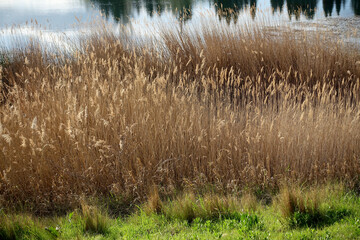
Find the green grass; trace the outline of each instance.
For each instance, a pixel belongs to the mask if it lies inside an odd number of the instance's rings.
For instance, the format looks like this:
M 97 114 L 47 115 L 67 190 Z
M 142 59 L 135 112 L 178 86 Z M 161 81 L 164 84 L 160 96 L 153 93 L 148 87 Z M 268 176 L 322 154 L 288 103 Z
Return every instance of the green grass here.
M 0 66 L 3 66 L 7 64 L 8 62 L 8 58 L 5 53 L 4 53 L 0 51 Z
M 145 204 L 132 214 L 126 217 L 111 217 L 105 212 L 96 207 L 83 204 L 81 209 L 60 217 L 38 217 L 21 214 L 2 214 L 0 219 L 0 239 L 360 239 L 360 197 L 354 193 L 335 188 L 305 189 L 292 191 L 301 191 L 304 202 L 310 201 L 312 194 L 316 189 L 320 197 L 316 204 L 311 211 L 306 211 L 300 207 L 291 212 L 284 212 L 283 204 L 285 204 L 284 191 L 275 196 L 270 206 L 257 202 L 256 209 L 238 208 L 244 204 L 242 198 L 208 195 L 196 197 L 192 194 L 185 194 L 173 200 L 162 201 L 160 209 L 156 208 L 152 210 Z

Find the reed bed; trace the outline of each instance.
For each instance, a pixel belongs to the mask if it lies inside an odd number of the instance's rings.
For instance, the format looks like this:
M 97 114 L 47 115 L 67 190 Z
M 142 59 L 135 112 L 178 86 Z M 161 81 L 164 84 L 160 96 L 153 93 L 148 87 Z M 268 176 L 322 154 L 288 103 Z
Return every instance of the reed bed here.
M 274 36 L 261 29 L 231 31 L 216 26 L 202 25 L 197 30 L 163 31 L 157 45 L 153 46 L 151 42 L 135 45 L 125 36 L 119 37 L 109 31 L 103 30 L 82 40 L 82 48 L 70 57 L 55 55 L 35 43 L 26 50 L 12 53 L 11 61 L 3 66 L 1 72 L 4 100 L 1 106 L 0 123 L 0 205 L 7 209 L 20 208 L 43 214 L 63 211 L 80 207 L 82 198 L 118 198 L 131 203 L 145 201 L 155 186 L 161 198 L 184 190 L 201 191 L 205 189 L 223 193 L 239 193 L 244 189 L 276 190 L 284 181 L 313 184 L 341 181 L 353 187 L 358 187 L 360 170 L 360 53 L 358 49 L 348 49 L 338 41 L 323 43 L 321 37 L 285 31 Z

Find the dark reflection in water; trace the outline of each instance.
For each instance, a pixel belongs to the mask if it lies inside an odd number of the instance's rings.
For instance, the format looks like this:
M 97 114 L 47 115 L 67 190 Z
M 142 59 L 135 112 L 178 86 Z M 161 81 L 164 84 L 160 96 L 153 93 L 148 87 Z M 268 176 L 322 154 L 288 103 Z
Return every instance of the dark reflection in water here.
M 193 0 L 170 0 L 170 5 L 169 7 L 172 11 L 175 16 L 182 21 L 186 21 L 192 18 L 192 12 Z
M 167 1 L 159 0 L 104 0 L 89 0 L 92 2 L 107 16 L 112 16 L 115 20 L 120 21 L 124 23 L 135 13 L 139 14 L 143 5 L 148 15 L 152 17 L 156 14 L 161 15 L 166 9 L 170 9 L 172 12 L 179 20 L 184 21 L 191 19 L 192 15 L 191 10 L 193 6 L 193 0 L 169 0 Z
M 286 0 L 288 11 L 289 17 L 291 20 L 292 16 L 295 16 L 296 21 L 297 20 L 299 19 L 301 14 L 305 15 L 307 19 L 313 19 L 315 14 L 315 10 L 318 2 L 317 0 Z
M 194 5 L 199 0 L 90 0 L 104 12 L 106 16 L 112 15 L 114 18 L 122 22 L 126 22 L 127 18 L 135 13 L 140 13 L 143 6 L 147 13 L 151 18 L 155 13 L 161 15 L 166 9 L 171 10 L 174 15 L 181 21 L 186 21 L 192 17 L 192 9 Z M 329 17 L 334 15 L 334 8 L 337 16 L 339 15 L 342 8 L 345 8 L 346 1 L 351 1 L 352 9 L 355 15 L 360 15 L 360 0 L 270 0 L 273 14 L 276 12 L 282 13 L 287 8 L 289 18 L 299 20 L 301 15 L 305 16 L 308 19 L 313 19 L 317 10 L 319 1 L 322 1 L 322 4 L 325 17 Z M 214 4 L 216 13 L 218 13 L 220 20 L 224 18 L 228 24 L 232 21 L 237 22 L 239 13 L 245 9 L 250 11 L 250 14 L 253 19 L 256 17 L 256 9 L 258 2 L 262 4 L 263 0 L 209 0 L 210 4 Z
M 280 11 L 278 12 L 282 13 L 284 6 L 284 0 L 270 0 L 271 5 L 273 9 L 273 13 L 277 11 Z
M 336 8 L 336 12 L 338 16 L 340 13 L 341 8 L 342 4 L 344 7 L 345 3 L 345 0 L 323 0 L 323 5 L 324 13 L 326 17 L 331 16 L 332 16 L 332 13 L 335 5 Z
M 214 3 L 215 9 L 219 17 L 219 20 L 225 19 L 228 24 L 230 24 L 232 19 L 233 19 L 234 23 L 237 23 L 239 12 L 245 9 L 249 9 L 250 11 L 251 17 L 254 19 L 256 15 L 256 7 L 257 1 L 255 0 L 215 0 Z
M 164 0 L 143 0 L 147 12 L 150 17 L 152 17 L 155 13 L 159 14 L 163 13 L 166 8 L 170 9 L 174 15 L 176 15 L 178 19 L 185 21 L 189 19 L 191 19 L 192 15 L 193 0 L 170 0 L 167 2 L 162 1 Z
M 141 4 L 141 0 L 132 0 L 131 2 L 126 0 L 92 0 L 90 1 L 96 4 L 96 5 L 100 7 L 101 11 L 107 16 L 108 16 L 112 15 L 116 20 L 126 21 L 124 20 L 131 15 L 133 11 L 140 12 Z
M 355 15 L 360 15 L 360 0 L 351 0 L 352 2 L 352 7 Z

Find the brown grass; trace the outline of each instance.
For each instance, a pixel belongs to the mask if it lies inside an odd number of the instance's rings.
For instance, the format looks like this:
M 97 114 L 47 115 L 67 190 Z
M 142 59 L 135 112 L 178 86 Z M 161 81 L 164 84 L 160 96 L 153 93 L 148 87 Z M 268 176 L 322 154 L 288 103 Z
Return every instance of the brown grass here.
M 155 185 L 151 190 L 150 190 L 148 199 L 146 203 L 143 208 L 146 214 L 159 213 L 161 213 L 163 210 L 163 203 L 161 199 L 159 194 L 158 189 Z
M 350 50 L 338 43 L 323 44 L 321 38 L 284 33 L 274 37 L 259 30 L 240 30 L 236 32 L 203 25 L 198 32 L 163 32 L 159 47 L 153 47 L 144 43 L 132 47 L 126 38 L 119 38 L 106 31 L 84 40 L 82 51 L 77 52 L 70 58 L 52 55 L 44 49 L 33 48 L 16 54 L 13 63 L 6 67 L 1 75 L 13 84 L 5 102 L 0 108 L 0 187 L 1 205 L 8 208 L 20 205 L 39 213 L 61 211 L 80 205 L 80 196 L 95 197 L 118 196 L 138 202 L 144 200 L 154 185 L 158 186 L 160 196 L 170 195 L 189 187 L 199 190 L 210 185 L 218 192 L 228 193 L 247 188 L 276 189 L 283 180 L 294 180 L 311 184 L 330 181 L 343 181 L 350 184 L 358 184 L 360 169 L 360 66 L 355 64 L 360 58 L 359 50 Z
M 319 210 L 320 204 L 324 199 L 325 195 L 320 196 L 319 190 L 309 190 L 307 191 L 298 187 L 294 187 L 288 188 L 282 189 L 282 190 L 277 199 L 277 203 L 280 208 L 282 215 L 287 218 L 291 217 L 295 212 L 304 213 L 309 213 L 313 214 Z
M 302 227 L 307 226 L 314 227 L 333 223 L 341 219 L 350 214 L 349 210 L 345 208 L 333 207 L 337 204 L 335 199 L 345 193 L 343 184 L 339 184 L 305 187 L 296 186 L 296 184 L 288 185 L 282 188 L 279 195 L 275 199 L 274 203 L 288 222 L 291 227 Z M 327 203 L 331 202 L 331 206 Z
M 88 205 L 86 202 L 82 201 L 81 204 L 82 216 L 84 220 L 83 225 L 85 233 L 86 232 L 94 233 L 99 234 L 105 234 L 108 232 L 109 228 L 109 220 L 108 216 L 98 209 L 97 207 Z

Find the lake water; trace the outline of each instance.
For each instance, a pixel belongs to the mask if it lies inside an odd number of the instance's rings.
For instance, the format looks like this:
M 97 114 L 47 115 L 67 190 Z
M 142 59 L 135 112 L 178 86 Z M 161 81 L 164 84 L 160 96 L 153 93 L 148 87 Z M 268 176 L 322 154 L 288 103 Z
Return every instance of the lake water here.
M 86 22 L 99 16 L 112 24 L 120 23 L 126 25 L 130 22 L 135 25 L 140 32 L 145 29 L 154 22 L 168 23 L 180 21 L 184 25 L 190 23 L 194 24 L 209 19 L 215 20 L 229 25 L 240 24 L 244 22 L 258 21 L 267 22 L 308 22 L 312 23 L 328 21 L 338 25 L 336 21 L 341 20 L 356 19 L 355 24 L 360 23 L 360 0 L 100 0 L 99 0 L 0 0 L 0 27 L 2 44 L 9 40 L 9 36 L 14 34 L 14 30 L 10 30 L 12 25 L 17 25 L 17 29 L 21 29 L 23 35 L 31 35 L 35 34 L 31 29 L 29 23 L 34 22 L 46 28 L 45 32 L 62 32 L 70 35 L 75 32 L 74 25 L 80 22 Z M 226 14 L 218 14 L 220 8 L 227 9 Z M 185 18 L 183 12 L 187 13 Z

